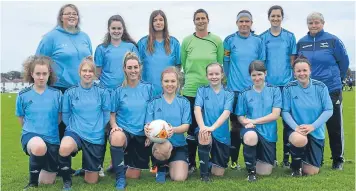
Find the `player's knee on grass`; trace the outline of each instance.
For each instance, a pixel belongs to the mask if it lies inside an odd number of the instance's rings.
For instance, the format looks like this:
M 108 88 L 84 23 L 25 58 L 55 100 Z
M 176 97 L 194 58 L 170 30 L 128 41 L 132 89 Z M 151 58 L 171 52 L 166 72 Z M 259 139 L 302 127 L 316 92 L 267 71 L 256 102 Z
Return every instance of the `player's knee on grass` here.
M 187 179 L 188 175 L 188 164 L 184 161 L 174 161 L 169 164 L 169 167 L 171 180 L 176 181 L 185 181 Z
M 209 145 L 211 143 L 212 139 L 211 134 L 210 135 L 206 133 L 202 134 L 204 133 L 199 132 L 198 137 L 198 141 L 200 145 Z
M 152 153 L 155 158 L 160 161 L 165 161 L 169 159 L 171 155 L 171 152 L 173 148 L 172 144 L 168 141 L 167 141 L 163 143 L 155 143 L 152 148 Z
M 304 174 L 309 175 L 314 175 L 319 173 L 319 168 L 312 165 L 311 165 L 304 163 L 303 162 L 303 167 L 302 169 Z
M 86 183 L 91 184 L 96 184 L 98 182 L 99 174 L 98 172 L 93 172 L 85 171 L 85 174 L 84 179 Z
M 308 142 L 307 136 L 301 135 L 300 133 L 294 132 L 289 136 L 289 142 L 296 147 L 304 147 Z
M 225 171 L 225 169 L 220 167 L 218 167 L 214 165 L 213 164 L 211 171 L 212 174 L 216 176 L 223 176 Z
M 125 145 L 126 141 L 126 137 L 124 133 L 120 131 L 117 131 L 113 132 L 110 136 L 110 143 L 112 146 L 123 147 Z
M 129 167 L 126 172 L 126 178 L 135 179 L 139 179 L 141 174 L 141 170 L 140 169 L 136 169 L 132 168 Z
M 258 161 L 256 164 L 256 173 L 259 175 L 270 175 L 272 172 L 273 167 L 272 165 L 267 163 L 263 163 Z
M 56 179 L 56 173 L 54 172 L 48 172 L 44 170 L 41 170 L 40 174 L 39 175 L 39 183 L 42 184 L 54 184 Z
M 63 157 L 69 156 L 71 153 L 77 149 L 77 147 L 76 143 L 73 138 L 69 136 L 66 136 L 62 139 L 59 150 L 59 155 Z
M 253 131 L 249 131 L 245 133 L 243 137 L 244 143 L 245 144 L 249 146 L 253 146 L 257 145 L 258 141 L 258 137 L 256 132 Z
M 32 137 L 27 144 L 27 150 L 29 154 L 32 154 L 36 156 L 44 156 L 46 154 L 47 150 L 47 148 L 45 142 L 41 139 L 43 138 L 37 137 Z

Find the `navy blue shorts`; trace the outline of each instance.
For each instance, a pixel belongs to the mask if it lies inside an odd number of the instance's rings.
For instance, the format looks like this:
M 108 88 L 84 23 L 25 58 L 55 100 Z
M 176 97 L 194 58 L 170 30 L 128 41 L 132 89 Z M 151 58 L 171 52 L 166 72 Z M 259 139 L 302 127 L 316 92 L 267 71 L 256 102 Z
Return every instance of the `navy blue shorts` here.
M 43 136 L 35 133 L 28 133 L 21 136 L 21 142 L 23 151 L 27 154 L 25 155 L 30 155 L 27 151 L 27 145 L 30 139 L 36 136 L 41 137 L 45 143 L 47 148 L 47 151 L 45 155 L 45 164 L 43 164 L 43 168 L 42 169 L 48 172 L 57 172 L 58 170 L 58 159 L 59 149 L 59 145 L 51 144 L 47 142 L 43 139 Z
M 241 140 L 243 141 L 243 135 L 249 131 L 255 131 L 258 137 L 258 141 L 256 149 L 256 160 L 263 163 L 267 163 L 271 165 L 273 165 L 275 164 L 276 152 L 276 142 L 270 142 L 268 141 L 262 136 L 257 132 L 255 128 L 242 128 L 240 132 Z
M 124 130 L 125 131 L 123 131 L 126 137 L 126 145 L 124 157 L 124 162 L 128 167 L 136 169 L 148 169 L 149 167 L 149 161 L 150 151 L 151 153 L 150 147 L 145 147 L 145 144 L 146 136 L 140 136 L 132 134 Z
M 104 149 L 104 145 L 94 144 L 87 141 L 81 138 L 79 135 L 74 132 L 70 131 L 65 131 L 64 136 L 68 136 L 73 138 L 77 145 L 78 151 L 72 153 L 73 158 L 78 152 L 82 150 L 82 163 L 83 161 L 82 167 L 84 170 L 92 172 L 96 172 L 100 171 L 102 161 L 104 156 L 103 157 Z
M 323 158 L 325 140 L 323 139 L 317 139 L 312 136 L 313 135 L 307 135 L 308 142 L 304 150 L 304 155 L 302 159 L 303 162 L 305 163 L 316 167 L 319 168 L 321 167 L 322 158 Z M 294 132 L 294 130 L 290 128 L 288 128 L 288 136 L 289 138 L 290 134 Z M 290 145 L 291 143 L 287 144 Z
M 225 144 L 218 141 L 212 136 L 211 148 L 210 153 L 210 161 L 212 164 L 221 168 L 227 168 L 230 155 L 230 146 Z M 199 132 L 199 128 L 196 132 L 196 140 L 198 140 Z
M 170 163 L 176 161 L 183 161 L 187 163 L 189 163 L 188 154 L 188 149 L 187 145 L 183 146 L 175 147 L 173 145 L 173 149 L 172 149 L 170 158 L 168 159 L 168 163 Z

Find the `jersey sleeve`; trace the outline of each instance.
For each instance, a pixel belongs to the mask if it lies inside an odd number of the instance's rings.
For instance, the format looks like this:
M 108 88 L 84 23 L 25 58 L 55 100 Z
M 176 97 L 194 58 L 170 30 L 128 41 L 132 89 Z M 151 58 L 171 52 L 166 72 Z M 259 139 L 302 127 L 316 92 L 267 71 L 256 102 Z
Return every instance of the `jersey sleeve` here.
M 343 80 L 346 76 L 349 65 L 349 58 L 347 52 L 343 43 L 340 39 L 336 38 L 335 46 L 334 51 L 334 56 L 338 65 L 339 65 L 341 79 Z
M 275 108 L 282 108 L 282 97 L 280 89 L 278 87 L 274 87 L 273 96 L 273 103 L 272 107 Z
M 176 66 L 181 65 L 181 55 L 180 57 L 181 52 L 180 48 L 180 44 L 178 40 L 176 40 L 174 44 L 174 53 L 175 59 L 176 57 L 175 64 Z
M 149 102 L 147 106 L 145 120 L 145 124 L 147 124 L 153 121 L 154 119 L 154 100 L 153 100 Z
M 224 110 L 230 110 L 228 111 L 233 112 L 234 95 L 234 93 L 229 91 L 228 91 L 227 91 L 225 95 Z
M 62 92 L 60 91 L 58 91 L 58 96 L 57 100 L 58 108 L 58 112 L 61 113 L 62 111 L 63 96 Z
M 139 53 L 138 49 L 134 44 L 131 49 L 131 51 L 135 53 L 139 58 L 141 63 L 142 63 L 142 59 Z
M 247 105 L 246 94 L 244 93 L 242 93 L 238 95 L 238 104 L 236 106 L 235 110 L 235 114 L 238 116 L 245 116 L 247 113 Z
M 265 61 L 266 59 L 266 46 L 263 40 L 261 38 L 259 45 L 260 49 L 259 47 L 259 60 Z
M 185 38 L 182 43 L 181 50 L 180 48 L 181 63 L 182 67 L 184 72 L 186 72 L 186 68 L 185 68 L 187 56 L 186 47 L 187 41 Z
M 228 41 L 228 37 L 227 39 L 226 37 L 223 43 L 224 50 L 223 65 L 225 75 L 227 76 L 229 75 L 229 71 L 230 57 L 230 52 L 231 50 L 230 45 Z
M 282 107 L 282 111 L 285 112 L 289 112 L 290 114 L 291 108 L 291 104 L 290 106 L 291 101 L 290 88 L 288 88 L 284 87 L 283 92 Z
M 24 108 L 23 105 L 23 101 L 22 96 L 18 95 L 16 99 L 16 106 L 15 115 L 19 117 L 24 116 L 25 114 Z
M 100 44 L 99 47 L 98 45 L 95 51 L 94 57 L 95 65 L 98 67 L 103 67 L 104 57 L 104 53 L 103 48 Z
M 221 64 L 222 65 L 223 65 L 224 59 L 224 47 L 223 43 L 219 37 L 218 41 L 217 46 L 218 44 L 217 49 L 217 62 Z
M 202 108 L 203 108 L 204 104 L 204 99 L 203 101 L 204 93 L 204 89 L 205 88 L 202 87 L 198 88 L 195 100 L 195 102 L 194 106 L 198 106 Z
M 71 113 L 71 101 L 69 93 L 69 91 L 65 91 L 63 98 L 62 107 L 62 119 L 63 123 L 67 126 L 69 125 L 69 121 Z
M 141 62 L 142 60 L 142 64 L 145 64 L 143 63 L 145 52 L 146 51 L 143 39 L 142 39 L 137 43 L 138 47 L 138 50 L 140 59 L 142 59 Z
M 90 54 L 90 56 L 93 55 L 92 44 L 90 39 L 88 35 L 86 33 L 86 37 L 88 42 Z
M 111 112 L 115 113 L 116 112 L 118 111 L 119 107 L 120 99 L 119 101 L 120 95 L 120 88 L 116 88 L 112 93 L 111 95 L 111 99 L 110 104 Z
M 108 90 L 106 89 L 104 89 L 101 97 L 102 106 L 102 110 L 105 111 L 111 111 L 110 98 L 110 94 Z
M 326 87 L 327 86 L 323 87 L 321 95 L 321 97 L 320 97 L 322 101 L 323 110 L 325 111 L 329 110 L 333 110 L 333 106 L 332 101 L 329 94 L 328 88 Z
M 192 120 L 191 117 L 191 113 L 190 104 L 188 100 L 184 100 L 182 107 L 183 107 L 182 123 L 183 124 L 191 124 Z
M 297 54 L 297 50 L 296 39 L 294 34 L 291 34 L 290 42 L 290 46 L 289 53 L 290 56 L 295 55 Z

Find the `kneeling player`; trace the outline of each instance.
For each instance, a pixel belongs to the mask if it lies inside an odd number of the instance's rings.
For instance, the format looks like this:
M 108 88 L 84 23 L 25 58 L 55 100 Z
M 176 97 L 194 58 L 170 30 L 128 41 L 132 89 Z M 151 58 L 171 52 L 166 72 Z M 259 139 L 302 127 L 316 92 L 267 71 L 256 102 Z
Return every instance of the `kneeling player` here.
M 200 87 L 197 92 L 194 111 L 197 122 L 199 126 L 196 130 L 199 143 L 198 148 L 198 153 L 200 161 L 200 172 L 202 181 L 210 181 L 209 175 L 211 170 L 211 174 L 218 176 L 223 176 L 223 175 L 229 159 L 230 137 L 228 119 L 232 110 L 234 99 L 234 93 L 226 89 L 221 83 L 222 79 L 224 76 L 222 66 L 218 63 L 211 63 L 206 68 L 206 72 L 209 85 Z M 211 159 L 209 159 L 209 155 L 211 155 Z
M 16 102 L 16 115 L 18 117 L 22 127 L 22 133 L 21 140 L 23 151 L 30 156 L 29 165 L 30 178 L 29 183 L 23 190 L 26 190 L 32 187 L 37 187 L 39 182 L 45 184 L 53 184 L 55 181 L 58 164 L 58 156 L 59 142 L 58 125 L 61 120 L 60 118 L 62 94 L 59 90 L 50 87 L 47 85 L 52 85 L 56 80 L 55 76 L 51 67 L 53 63 L 49 57 L 39 56 L 28 57 L 24 64 L 24 78 L 26 82 L 33 83 L 32 87 L 28 87 L 19 92 Z
M 188 100 L 181 96 L 177 95 L 179 88 L 179 74 L 175 67 L 170 67 L 162 72 L 161 79 L 163 90 L 164 93 L 150 101 L 147 108 L 145 132 L 147 137 L 150 134 L 149 124 L 152 120 L 161 119 L 171 124 L 172 128 L 168 133 L 169 140 L 160 144 L 155 142 L 152 148 L 152 155 L 157 159 L 156 163 L 158 167 L 158 171 L 156 175 L 156 181 L 160 183 L 165 183 L 166 165 L 169 165 L 169 173 L 172 180 L 177 181 L 185 181 L 188 175 L 188 151 L 187 144 L 184 133 L 188 131 L 191 121 L 190 104 Z

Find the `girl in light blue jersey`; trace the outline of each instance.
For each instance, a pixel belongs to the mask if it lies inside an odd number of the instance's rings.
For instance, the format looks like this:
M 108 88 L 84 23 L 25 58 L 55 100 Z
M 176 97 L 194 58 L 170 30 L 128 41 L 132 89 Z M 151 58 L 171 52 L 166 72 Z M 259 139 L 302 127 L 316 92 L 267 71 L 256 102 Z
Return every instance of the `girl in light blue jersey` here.
M 61 110 L 62 94 L 59 90 L 49 87 L 51 85 L 56 81 L 56 77 L 51 67 L 53 62 L 49 57 L 43 56 L 31 56 L 24 63 L 24 79 L 26 82 L 33 83 L 33 85 L 20 91 L 17 97 L 16 104 L 16 114 L 22 127 L 21 143 L 24 152 L 30 156 L 29 163 L 29 166 L 30 177 L 29 184 L 23 189 L 26 190 L 32 187 L 37 187 L 39 182 L 43 184 L 53 184 L 55 181 L 58 164 L 58 154 L 59 144 L 58 125 L 61 120 Z
M 164 69 L 170 66 L 177 66 L 180 71 L 180 44 L 178 40 L 174 37 L 169 35 L 167 18 L 165 14 L 162 10 L 156 10 L 151 13 L 149 21 L 149 34 L 141 39 L 138 43 L 138 47 L 142 61 L 143 65 L 143 80 L 144 80 L 153 84 L 156 91 L 154 95 L 158 95 L 162 93 L 162 91 L 160 75 L 156 75 L 162 73 Z
M 109 18 L 107 28 L 107 32 L 104 39 L 103 43 L 98 46 L 95 51 L 95 63 L 97 67 L 98 77 L 100 81 L 100 84 L 107 88 L 113 89 L 122 84 L 124 80 L 123 62 L 125 54 L 128 52 L 134 52 L 138 54 L 137 46 L 136 42 L 132 39 L 127 30 L 126 25 L 123 19 L 120 15 L 114 15 Z
M 198 147 L 198 152 L 200 163 L 200 172 L 202 181 L 210 181 L 209 174 L 210 174 L 209 169 L 214 176 L 223 176 L 226 167 L 229 159 L 230 140 L 230 136 L 228 120 L 231 112 L 233 111 L 234 93 L 223 86 L 221 82 L 224 76 L 222 66 L 218 63 L 212 63 L 207 66 L 206 71 L 207 78 L 209 82 L 209 85 L 203 86 L 198 89 L 195 101 L 195 106 L 194 111 L 197 122 L 199 126 L 196 130 L 199 144 Z M 211 162 L 211 171 L 209 168 Z M 208 156 L 211 155 L 211 158 Z
M 224 71 L 226 75 L 227 81 L 227 87 L 235 93 L 235 98 L 234 105 L 236 105 L 238 94 L 253 84 L 251 80 L 250 76 L 248 72 L 248 68 L 251 62 L 255 60 L 265 60 L 265 46 L 261 38 L 254 34 L 252 30 L 253 21 L 252 14 L 246 10 L 242 10 L 237 14 L 236 23 L 238 31 L 226 37 L 224 41 Z M 242 127 L 237 118 L 233 113 L 230 117 L 231 123 L 231 148 L 230 152 L 231 158 L 231 169 L 239 169 L 238 160 L 238 154 L 240 149 L 241 141 L 239 134 Z
M 283 90 L 283 109 L 282 116 L 283 118 L 289 126 L 287 131 L 292 159 L 291 167 L 292 171 L 292 176 L 299 177 L 303 173 L 307 175 L 313 175 L 319 173 L 319 169 L 321 166 L 323 156 L 325 135 L 325 123 L 333 115 L 333 105 L 326 85 L 321 82 L 310 78 L 311 72 L 311 66 L 309 61 L 305 58 L 302 57 L 295 60 L 293 67 L 294 75 L 297 80 L 289 83 Z
M 123 19 L 120 15 L 114 15 L 109 18 L 107 26 L 107 32 L 105 35 L 103 43 L 96 48 L 94 57 L 97 70 L 97 75 L 101 85 L 108 89 L 110 93 L 116 88 L 122 84 L 124 80 L 124 74 L 123 65 L 124 57 L 127 52 L 134 52 L 138 55 L 137 44 L 131 37 L 128 32 L 126 25 Z M 105 133 L 105 146 L 104 155 L 105 157 L 107 139 L 108 133 Z M 107 170 L 109 172 L 113 171 L 111 163 Z M 102 169 L 99 175 L 104 176 L 105 175 Z M 109 131 L 109 125 L 105 131 Z
M 293 80 L 293 76 L 292 65 L 295 59 L 295 55 L 297 54 L 296 41 L 295 37 L 293 33 L 281 27 L 281 24 L 284 17 L 284 12 L 281 6 L 277 5 L 273 5 L 268 11 L 268 18 L 270 22 L 271 27 L 260 35 L 266 47 L 266 61 L 265 63 L 268 73 L 266 77 L 266 81 L 270 84 L 275 86 L 279 86 L 282 92 L 284 86 L 288 83 Z M 282 165 L 284 167 L 289 168 L 290 164 L 289 159 L 289 149 L 287 145 L 288 143 L 288 137 L 286 133 L 287 124 L 283 121 L 284 128 L 283 129 L 283 151 L 284 155 Z
M 148 169 L 149 165 L 149 145 L 145 144 L 146 138 L 144 131 L 144 122 L 146 114 L 146 110 L 148 103 L 152 98 L 153 88 L 152 84 L 141 81 L 141 76 L 142 66 L 139 58 L 134 52 L 128 52 L 124 57 L 123 68 L 125 75 L 123 84 L 117 88 L 112 92 L 110 125 L 111 127 L 109 138 L 112 163 L 116 178 L 116 183 L 115 187 L 120 190 L 126 188 L 126 177 L 137 179 L 141 176 L 141 169 Z
M 66 90 L 66 91 L 63 97 L 63 108 L 62 106 L 63 122 L 67 125 L 59 150 L 59 166 L 64 183 L 63 190 L 70 190 L 72 185 L 72 181 L 70 173 L 71 163 L 71 157 L 76 155 L 78 151 L 82 150 L 82 166 L 85 171 L 85 175 L 84 179 L 88 184 L 97 183 L 103 157 L 105 127 L 109 120 L 110 116 L 110 94 L 105 88 L 93 82 L 95 78 L 95 67 L 92 56 L 83 59 L 83 60 L 79 67 L 80 82 L 76 85 Z
M 235 111 L 239 121 L 244 127 L 240 133 L 244 147 L 243 151 L 247 172 L 248 170 L 248 182 L 256 181 L 256 173 L 260 175 L 267 175 L 271 174 L 275 159 L 277 136 L 277 124 L 276 120 L 279 118 L 282 105 L 282 100 L 281 93 L 279 88 L 265 83 L 266 69 L 262 61 L 256 60 L 251 63 L 249 67 L 249 71 L 253 85 L 248 88 L 239 94 L 238 101 Z
M 188 131 L 191 120 L 190 105 L 189 100 L 184 97 L 176 94 L 178 93 L 180 85 L 179 80 L 179 73 L 175 67 L 169 67 L 162 72 L 161 79 L 163 94 L 159 95 L 149 102 L 148 107 L 147 106 L 145 133 L 147 137 L 150 133 L 149 123 L 155 120 L 160 119 L 169 123 L 171 128 L 167 127 L 169 129 L 168 134 L 168 140 L 163 143 L 154 143 L 152 147 L 152 153 L 156 160 L 156 163 L 158 167 L 158 171 L 156 175 L 156 181 L 159 183 L 164 183 L 166 174 L 166 166 L 169 165 L 169 172 L 171 180 L 178 181 L 183 181 L 187 179 L 188 173 L 188 148 L 184 133 Z

